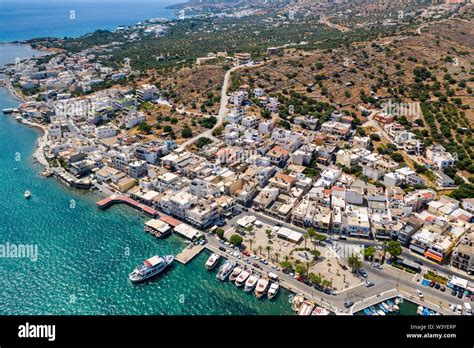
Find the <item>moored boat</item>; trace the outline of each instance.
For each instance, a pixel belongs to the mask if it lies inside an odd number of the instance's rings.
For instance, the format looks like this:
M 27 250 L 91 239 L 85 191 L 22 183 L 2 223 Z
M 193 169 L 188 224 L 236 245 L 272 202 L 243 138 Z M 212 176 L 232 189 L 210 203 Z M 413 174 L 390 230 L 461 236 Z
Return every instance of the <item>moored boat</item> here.
M 314 303 L 308 300 L 305 300 L 302 304 L 299 311 L 298 310 L 298 315 L 303 316 L 309 316 L 312 312 L 315 305 L 314 304 Z
M 381 316 L 385 316 L 386 315 L 385 312 L 379 309 L 379 311 L 378 309 L 376 313 Z
M 236 265 L 236 262 L 232 260 L 227 260 L 220 268 L 218 274 L 217 272 L 216 278 L 222 281 L 226 280 L 228 276 L 232 273 L 232 271 Z
M 255 294 L 257 298 L 261 298 L 265 293 L 267 289 L 269 284 L 269 280 L 265 278 L 262 278 L 258 280 L 255 290 Z
M 270 285 L 267 295 L 269 299 L 273 299 L 277 294 L 279 290 L 280 287 L 278 283 L 276 282 L 275 282 Z
M 418 306 L 416 313 L 419 315 L 421 315 L 424 309 L 424 307 L 420 305 L 421 306 Z
M 250 276 L 251 272 L 252 271 L 245 269 L 247 270 L 243 270 L 236 279 L 235 281 L 235 285 L 238 287 L 240 287 L 244 285 L 248 277 Z
M 380 305 L 388 311 L 386 312 L 391 312 L 394 310 L 390 307 L 392 306 L 390 306 L 384 302 L 383 301 Z
M 236 266 L 229 277 L 229 279 L 231 282 L 235 281 L 235 280 L 243 270 L 244 269 L 240 266 Z
M 31 197 L 31 192 L 29 191 L 25 191 L 24 196 L 27 200 L 28 199 Z
M 292 305 L 293 310 L 297 312 L 299 311 L 305 299 L 303 294 L 299 293 L 293 298 Z
M 378 306 L 378 308 L 384 312 L 384 313 L 388 313 L 388 310 L 380 303 Z
M 311 315 L 325 316 L 330 314 L 329 310 L 323 307 L 316 306 L 312 312 Z
M 211 270 L 215 268 L 218 263 L 219 259 L 220 259 L 220 255 L 215 253 L 212 253 L 208 259 L 205 264 L 205 268 L 208 270 Z
M 174 260 L 174 256 L 171 255 L 161 256 L 156 255 L 146 260 L 140 265 L 135 268 L 129 275 L 129 280 L 135 283 L 143 281 L 151 278 L 159 274 L 165 270 Z
M 387 304 L 392 307 L 394 311 L 399 311 L 399 306 L 395 304 L 392 300 L 387 300 Z
M 250 276 L 245 283 L 244 291 L 247 292 L 254 290 L 260 277 L 257 273 L 255 273 Z

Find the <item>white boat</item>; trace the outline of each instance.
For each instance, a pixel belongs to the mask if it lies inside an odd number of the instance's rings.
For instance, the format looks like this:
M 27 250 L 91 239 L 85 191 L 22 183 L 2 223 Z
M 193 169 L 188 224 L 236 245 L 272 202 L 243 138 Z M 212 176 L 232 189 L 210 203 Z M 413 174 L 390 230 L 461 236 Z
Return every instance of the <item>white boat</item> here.
M 326 316 L 330 314 L 330 311 L 325 308 L 317 306 L 316 306 L 311 314 L 312 315 L 322 316 Z
M 235 285 L 238 287 L 240 287 L 244 285 L 247 279 L 251 275 L 251 271 L 249 270 L 243 270 L 236 279 L 235 281 Z
M 300 309 L 305 299 L 303 294 L 299 293 L 294 298 L 292 302 L 292 307 L 294 311 L 298 312 Z
M 140 265 L 135 268 L 129 276 L 129 280 L 135 283 L 149 279 L 157 275 L 163 271 L 173 262 L 174 258 L 172 255 L 162 256 L 156 255 L 146 260 Z
M 385 316 L 386 315 L 385 312 L 384 312 L 381 310 L 377 310 L 377 312 L 376 313 L 381 316 Z
M 389 312 L 393 312 L 393 308 L 384 302 L 382 302 L 381 305 Z
M 231 282 L 235 281 L 235 280 L 240 274 L 243 270 L 244 269 L 240 266 L 237 266 L 233 271 L 229 277 L 229 279 Z
M 31 197 L 31 192 L 29 191 L 25 191 L 24 196 L 27 200 L 28 199 Z
M 273 299 L 277 294 L 279 290 L 280 287 L 278 283 L 276 282 L 272 282 L 270 286 L 267 295 L 269 299 Z
M 205 267 L 207 270 L 211 270 L 215 268 L 218 263 L 219 259 L 220 259 L 220 255 L 215 253 L 213 253 L 208 259 L 206 263 L 205 262 Z
M 267 289 L 269 284 L 269 280 L 265 278 L 262 278 L 258 280 L 255 290 L 255 294 L 257 298 L 261 298 L 265 293 L 265 292 Z
M 260 277 L 259 275 L 255 273 L 250 276 L 245 283 L 244 291 L 247 292 L 254 290 Z
M 233 270 L 236 265 L 236 262 L 232 260 L 227 260 L 220 268 L 218 274 L 217 272 L 216 278 L 222 281 L 226 280 L 228 276 L 232 273 Z
M 402 301 L 403 300 L 399 297 L 396 297 L 394 300 L 395 304 L 397 305 L 401 303 Z
M 310 316 L 314 308 L 314 303 L 308 300 L 305 300 L 301 306 L 301 307 L 297 314 L 301 316 Z
M 416 313 L 419 315 L 421 315 L 424 309 L 423 306 L 418 306 Z

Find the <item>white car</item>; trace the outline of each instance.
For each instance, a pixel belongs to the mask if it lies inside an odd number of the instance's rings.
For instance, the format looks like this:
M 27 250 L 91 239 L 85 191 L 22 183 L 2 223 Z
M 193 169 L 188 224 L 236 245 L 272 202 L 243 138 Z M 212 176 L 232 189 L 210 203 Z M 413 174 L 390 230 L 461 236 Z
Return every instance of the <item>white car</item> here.
M 423 293 L 419 290 L 417 290 L 415 291 L 419 298 L 423 298 L 424 297 Z

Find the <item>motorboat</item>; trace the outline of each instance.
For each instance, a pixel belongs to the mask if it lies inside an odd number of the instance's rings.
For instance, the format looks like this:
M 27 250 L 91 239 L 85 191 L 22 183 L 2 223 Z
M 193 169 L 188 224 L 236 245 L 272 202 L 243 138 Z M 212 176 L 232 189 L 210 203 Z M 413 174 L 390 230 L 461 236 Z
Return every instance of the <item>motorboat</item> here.
M 316 306 L 312 312 L 311 315 L 324 316 L 326 316 L 330 314 L 330 311 L 323 307 Z
M 232 282 L 236 280 L 236 279 L 243 270 L 244 269 L 240 266 L 236 266 L 229 277 L 229 280 Z
M 228 276 L 232 273 L 233 270 L 236 265 L 236 262 L 232 260 L 227 260 L 220 268 L 218 274 L 217 272 L 216 278 L 222 281 L 226 280 Z
M 205 264 L 205 268 L 208 270 L 210 270 L 214 269 L 217 265 L 219 261 L 220 257 L 220 255 L 216 253 L 212 253 L 206 262 Z
M 235 285 L 238 287 L 240 287 L 244 285 L 247 279 L 251 275 L 251 271 L 247 269 L 246 269 L 242 271 L 236 279 L 235 281 Z
M 302 304 L 297 314 L 301 316 L 307 316 L 311 315 L 315 305 L 314 303 L 308 300 L 305 300 Z
M 247 292 L 254 290 L 260 277 L 256 272 L 249 277 L 245 283 L 244 291 Z
M 29 199 L 31 196 L 31 192 L 29 191 L 25 191 L 24 193 L 24 197 L 27 199 Z
M 276 296 L 278 292 L 280 287 L 278 283 L 276 282 L 271 283 L 271 284 L 267 293 L 268 298 L 271 299 L 272 299 Z
M 269 280 L 265 278 L 262 278 L 258 280 L 255 290 L 255 294 L 257 298 L 261 298 L 265 293 L 269 285 Z
M 293 298 L 292 305 L 293 310 L 297 312 L 299 311 L 305 299 L 303 294 L 299 293 Z

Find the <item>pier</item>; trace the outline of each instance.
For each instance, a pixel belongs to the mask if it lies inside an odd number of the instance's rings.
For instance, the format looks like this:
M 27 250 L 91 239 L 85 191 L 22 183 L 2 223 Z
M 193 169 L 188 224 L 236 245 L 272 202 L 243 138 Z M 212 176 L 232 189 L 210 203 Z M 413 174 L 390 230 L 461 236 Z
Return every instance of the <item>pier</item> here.
M 129 206 L 154 217 L 158 216 L 158 211 L 146 205 L 140 203 L 128 197 L 120 195 L 113 195 L 109 197 L 97 202 L 96 204 L 99 209 L 106 209 L 111 206 L 115 204 L 125 204 Z
M 190 244 L 189 246 L 185 248 L 182 252 L 177 255 L 176 254 L 175 260 L 185 265 L 195 257 L 201 253 L 205 248 L 206 247 L 202 245 L 198 245 Z

